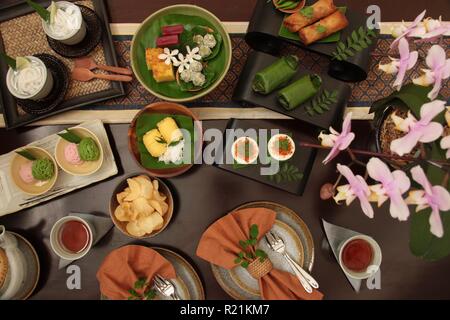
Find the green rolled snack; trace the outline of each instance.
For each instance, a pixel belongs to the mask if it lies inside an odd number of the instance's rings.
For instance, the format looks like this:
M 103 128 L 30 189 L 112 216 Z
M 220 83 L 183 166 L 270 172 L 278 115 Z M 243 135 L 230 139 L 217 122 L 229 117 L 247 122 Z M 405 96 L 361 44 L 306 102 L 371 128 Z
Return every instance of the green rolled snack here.
M 256 74 L 253 80 L 252 87 L 254 91 L 265 95 L 269 94 L 275 90 L 283 85 L 287 84 L 292 77 L 296 74 L 299 62 L 298 57 L 293 55 L 289 55 L 281 58 L 269 66 L 262 70 L 257 73 Z
M 85 161 L 94 161 L 98 160 L 100 156 L 100 152 L 99 148 L 93 138 L 83 138 L 79 144 L 78 147 L 79 155 L 80 153 L 80 158 Z
M 33 161 L 32 166 L 32 175 L 36 180 L 45 181 L 49 180 L 54 176 L 55 170 L 54 163 L 49 159 L 47 159 L 43 158 L 45 159 L 40 159 Z
M 287 110 L 292 110 L 296 108 L 311 98 L 316 95 L 320 88 L 322 81 L 320 77 L 314 73 L 310 75 L 306 75 L 302 77 L 288 86 L 282 89 L 278 93 L 278 100 L 281 105 Z

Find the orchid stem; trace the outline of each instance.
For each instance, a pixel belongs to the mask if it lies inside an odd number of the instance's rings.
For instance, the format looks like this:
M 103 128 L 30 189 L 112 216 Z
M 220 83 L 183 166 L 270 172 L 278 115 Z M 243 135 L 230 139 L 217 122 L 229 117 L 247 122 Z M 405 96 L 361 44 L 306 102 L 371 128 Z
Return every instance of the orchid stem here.
M 339 175 L 334 185 L 333 186 L 333 190 L 335 190 L 339 183 L 342 178 L 342 174 L 339 174 Z
M 385 154 L 381 153 L 362 150 L 354 149 L 347 149 L 350 151 L 355 155 L 358 154 L 360 155 L 373 156 L 390 159 L 395 160 L 401 160 L 409 162 L 414 162 L 418 160 L 418 159 L 413 157 L 407 156 L 400 156 L 389 154 Z M 306 147 L 310 148 L 330 150 L 332 148 L 312 143 L 304 142 L 299 142 L 300 146 L 302 147 Z M 442 166 L 450 166 L 450 162 L 448 161 L 428 159 L 427 162 L 432 163 L 438 164 Z

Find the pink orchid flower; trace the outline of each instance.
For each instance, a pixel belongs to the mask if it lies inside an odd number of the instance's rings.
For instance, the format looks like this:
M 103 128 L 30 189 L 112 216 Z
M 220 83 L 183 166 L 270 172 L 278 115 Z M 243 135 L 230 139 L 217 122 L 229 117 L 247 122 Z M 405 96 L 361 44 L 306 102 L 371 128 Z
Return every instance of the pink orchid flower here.
M 355 176 L 349 167 L 344 165 L 338 164 L 337 169 L 347 180 L 350 184 L 339 186 L 337 188 L 338 193 L 335 197 L 334 195 L 334 199 L 339 205 L 340 201 L 345 200 L 347 206 L 351 204 L 356 197 L 360 200 L 362 211 L 370 218 L 373 218 L 374 214 L 373 209 L 370 204 L 369 199 L 370 194 L 370 190 L 364 178 L 359 175 Z
M 424 73 L 422 76 L 413 80 L 413 83 L 420 85 L 427 86 L 434 84 L 433 89 L 429 92 L 428 97 L 430 100 L 434 100 L 438 95 L 442 85 L 442 81 L 450 77 L 450 59 L 446 59 L 446 55 L 445 51 L 441 46 L 437 45 L 433 45 L 428 52 L 426 59 L 426 63 L 429 69 L 423 69 Z
M 395 48 L 395 47 L 401 40 L 410 35 L 413 31 L 419 24 L 423 19 L 425 17 L 426 11 L 425 9 L 421 14 L 419 14 L 409 26 L 404 28 L 404 29 L 392 43 L 391 45 L 391 49 Z
M 450 31 L 450 25 L 446 23 L 442 22 L 442 18 L 440 16 L 439 19 L 426 18 L 422 23 L 414 28 L 409 35 L 411 37 L 417 37 L 422 39 L 415 41 L 417 42 L 426 42 L 433 41 L 444 35 Z
M 407 132 L 403 137 L 393 140 L 390 146 L 390 150 L 398 155 L 402 156 L 411 152 L 418 142 L 427 143 L 435 141 L 442 135 L 443 127 L 439 122 L 432 122 L 433 118 L 434 118 L 445 109 L 445 101 L 436 100 L 431 102 L 427 103 L 422 106 L 420 111 L 421 119 L 417 120 L 409 111 L 406 119 L 402 119 L 394 114 L 392 118 L 396 125 L 396 129 L 400 131 Z
M 440 210 L 444 212 L 450 210 L 450 192 L 441 186 L 432 186 L 426 176 L 424 171 L 419 165 L 411 169 L 412 178 L 424 188 L 424 190 L 411 191 L 408 198 L 406 200 L 408 204 L 413 204 L 417 205 L 416 212 L 424 209 L 430 207 L 432 211 L 429 219 L 430 227 L 430 232 L 437 237 L 442 237 L 444 233 L 443 226 L 440 214 Z
M 401 221 L 406 221 L 409 216 L 409 210 L 407 205 L 402 196 L 402 194 L 409 190 L 410 186 L 410 181 L 405 172 L 398 170 L 391 172 L 386 164 L 377 158 L 371 158 L 367 164 L 367 170 L 370 177 L 375 180 L 381 183 L 380 184 L 369 187 L 372 192 L 371 199 L 376 200 L 379 208 L 387 199 L 390 199 L 390 213 L 393 218 L 397 218 Z
M 405 76 L 406 72 L 414 67 L 417 62 L 418 58 L 418 51 L 409 52 L 409 45 L 407 40 L 403 38 L 400 41 L 399 48 L 400 58 L 398 59 L 390 57 L 391 62 L 386 64 L 379 64 L 378 68 L 384 72 L 388 74 L 397 74 L 397 77 L 393 85 L 397 90 L 401 89 Z
M 352 114 L 350 111 L 345 118 L 342 127 L 342 132 L 340 133 L 335 130 L 331 127 L 329 128 L 331 133 L 329 134 L 325 134 L 321 132 L 318 138 L 323 146 L 330 147 L 332 148 L 327 157 L 323 160 L 323 164 L 326 164 L 332 160 L 342 151 L 348 148 L 351 143 L 355 138 L 355 134 L 351 130 L 351 122 Z
M 418 58 L 418 51 L 409 52 L 409 45 L 407 40 L 403 38 L 400 40 L 399 47 L 400 58 L 398 62 L 399 62 L 397 77 L 393 85 L 395 87 L 399 90 L 401 89 L 404 79 L 407 70 L 409 70 L 413 68 L 417 62 Z

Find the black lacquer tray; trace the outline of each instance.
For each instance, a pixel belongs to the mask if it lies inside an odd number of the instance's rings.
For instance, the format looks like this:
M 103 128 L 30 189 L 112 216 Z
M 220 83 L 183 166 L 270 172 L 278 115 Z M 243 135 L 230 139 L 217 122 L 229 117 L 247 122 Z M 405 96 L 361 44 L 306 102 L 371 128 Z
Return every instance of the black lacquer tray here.
M 275 9 L 271 1 L 263 0 L 258 0 L 250 21 L 246 36 L 246 41 L 253 49 L 276 55 L 281 50 L 282 46 L 288 43 L 327 56 L 331 59 L 333 54 L 336 50 L 337 42 L 323 43 L 316 43 L 306 46 L 299 41 L 289 39 L 279 36 L 280 27 L 286 14 Z M 367 72 L 369 67 L 370 55 L 376 44 L 376 39 L 372 39 L 371 43 L 368 47 L 361 51 L 357 52 L 343 61 L 331 60 L 329 72 L 333 77 L 343 81 L 355 82 L 364 80 L 367 76 Z M 348 5 L 345 14 L 349 22 L 348 26 L 340 32 L 340 41 L 346 42 L 348 38 L 352 36 L 353 31 L 357 31 L 361 27 L 366 28 L 366 17 L 365 12 L 356 12 Z M 307 0 L 306 5 L 312 5 L 316 0 Z M 335 5 L 339 7 L 344 7 L 336 0 Z M 352 3 L 349 0 L 347 4 Z
M 336 96 L 336 101 L 329 106 L 329 110 L 324 110 L 323 114 L 317 114 L 311 115 L 307 112 L 307 108 L 311 106 L 311 99 L 292 111 L 285 110 L 279 103 L 277 97 L 278 89 L 268 95 L 264 95 L 256 93 L 252 90 L 252 82 L 256 73 L 276 61 L 279 58 L 262 52 L 254 51 L 248 56 L 247 61 L 241 74 L 237 85 L 233 95 L 233 100 L 244 102 L 253 105 L 259 105 L 302 121 L 316 126 L 323 129 L 327 129 L 337 121 L 342 118 L 345 107 L 351 92 L 350 86 L 327 75 L 319 74 L 322 79 L 322 85 L 320 90 L 317 94 L 317 96 L 321 95 L 325 89 L 329 92 L 335 92 Z M 310 74 L 313 72 L 306 69 L 300 61 L 299 69 L 296 75 L 291 82 L 306 74 Z
M 300 180 L 290 181 L 284 180 L 278 183 L 275 178 L 270 178 L 266 175 L 262 175 L 260 171 L 262 167 L 270 166 L 266 164 L 254 164 L 243 166 L 232 164 L 226 164 L 227 147 L 231 148 L 232 141 L 228 144 L 226 138 L 227 134 L 224 132 L 224 149 L 222 154 L 216 154 L 216 166 L 230 172 L 271 186 L 294 194 L 302 195 L 310 174 L 317 153 L 316 149 L 306 148 L 300 147 L 298 143 L 299 141 L 309 142 L 314 141 L 319 133 L 318 129 L 308 125 L 302 125 L 298 120 L 267 120 L 259 119 L 251 120 L 231 119 L 228 123 L 225 132 L 231 129 L 242 129 L 244 132 L 249 129 L 254 129 L 257 133 L 259 129 L 275 130 L 279 130 L 279 133 L 290 135 L 296 144 L 296 151 L 292 158 L 285 162 L 279 162 L 281 170 L 283 168 L 283 164 L 287 163 L 297 168 L 304 175 Z M 268 136 L 270 139 L 270 130 Z

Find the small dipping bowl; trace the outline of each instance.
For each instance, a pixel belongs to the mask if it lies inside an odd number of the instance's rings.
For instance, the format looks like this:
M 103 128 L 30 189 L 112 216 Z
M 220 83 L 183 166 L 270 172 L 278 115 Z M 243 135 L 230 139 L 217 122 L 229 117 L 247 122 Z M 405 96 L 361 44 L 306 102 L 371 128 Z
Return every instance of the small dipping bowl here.
M 75 165 L 67 161 L 65 154 L 65 148 L 71 143 L 66 140 L 60 137 L 56 145 L 55 150 L 55 157 L 56 161 L 63 171 L 74 176 L 86 176 L 91 175 L 98 171 L 101 167 L 103 163 L 104 157 L 103 149 L 101 144 L 97 136 L 91 131 L 85 128 L 79 127 L 69 128 L 69 130 L 81 138 L 92 138 L 97 145 L 100 151 L 100 156 L 98 160 L 92 161 L 83 161 L 83 164 Z

